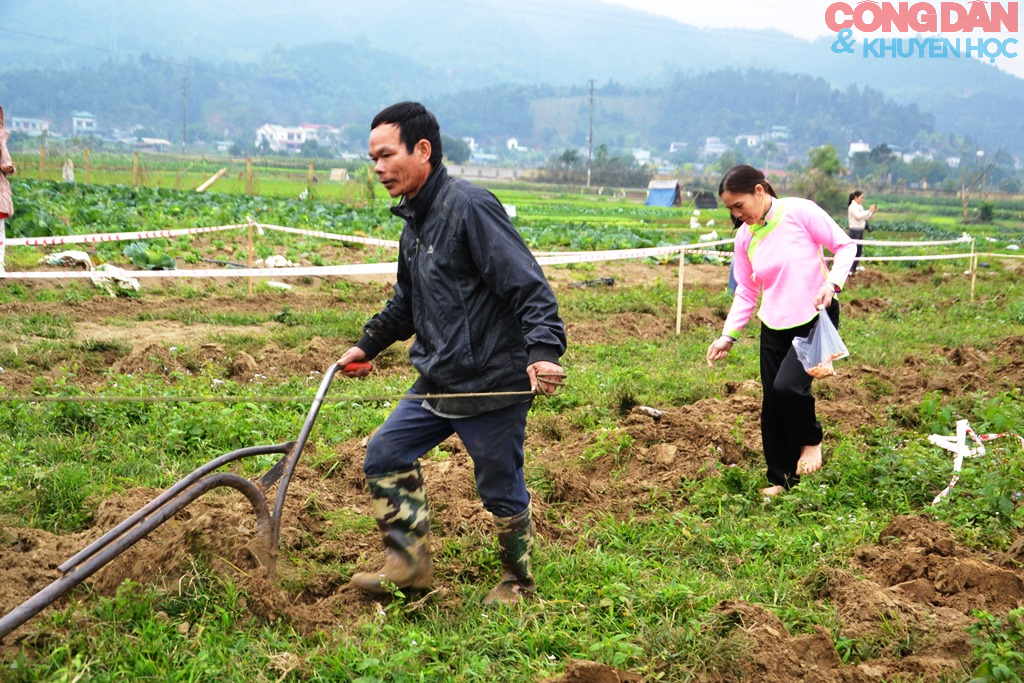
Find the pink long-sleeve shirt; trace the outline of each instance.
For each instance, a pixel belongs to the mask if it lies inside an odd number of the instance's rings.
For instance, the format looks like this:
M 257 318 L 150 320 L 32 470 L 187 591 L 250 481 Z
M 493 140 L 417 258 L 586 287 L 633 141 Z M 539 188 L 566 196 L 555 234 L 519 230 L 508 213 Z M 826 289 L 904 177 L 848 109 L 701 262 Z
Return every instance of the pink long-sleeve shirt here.
M 813 319 L 817 312 L 813 302 L 822 285 L 827 281 L 840 288 L 844 286 L 856 254 L 856 245 L 839 225 L 822 209 L 811 200 L 791 198 L 773 199 L 764 225 L 740 225 L 734 247 L 734 274 L 737 284 L 734 298 L 725 323 L 724 334 L 736 338 L 753 314 L 760 293 L 762 300 L 758 316 L 767 327 L 780 330 L 799 326 Z M 834 255 L 831 271 L 826 268 L 823 247 Z
M 15 172 L 15 168 L 11 159 L 6 143 L 9 133 L 4 126 L 3 111 L 0 107 L 0 220 L 13 215 L 14 209 L 11 188 L 7 176 Z M 2 244 L 2 235 L 0 235 L 0 244 Z

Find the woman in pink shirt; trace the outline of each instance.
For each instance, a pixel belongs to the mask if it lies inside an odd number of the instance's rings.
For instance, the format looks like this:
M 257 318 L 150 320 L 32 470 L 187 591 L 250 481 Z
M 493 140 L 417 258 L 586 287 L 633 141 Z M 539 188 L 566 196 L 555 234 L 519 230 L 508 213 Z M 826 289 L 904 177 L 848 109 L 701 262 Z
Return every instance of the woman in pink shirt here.
M 709 365 L 726 357 L 761 298 L 760 371 L 763 391 L 761 431 L 769 485 L 760 492 L 771 497 L 799 483 L 799 475 L 813 473 L 822 467 L 822 428 L 816 417 L 811 376 L 807 374 L 791 346 L 794 338 L 807 336 L 823 308 L 838 328 L 840 306 L 835 296 L 847 281 L 857 246 L 832 218 L 812 201 L 799 198 L 779 198 L 762 172 L 748 165 L 731 167 L 720 183 L 719 195 L 733 217 L 743 221 L 734 244 L 734 264 L 737 287 L 722 335 L 709 346 L 706 358 Z M 831 270 L 826 269 L 823 248 L 835 255 Z
M 4 271 L 6 221 L 14 212 L 11 189 L 7 176 L 15 174 L 15 169 L 6 145 L 9 134 L 5 128 L 3 108 L 0 106 L 0 272 Z

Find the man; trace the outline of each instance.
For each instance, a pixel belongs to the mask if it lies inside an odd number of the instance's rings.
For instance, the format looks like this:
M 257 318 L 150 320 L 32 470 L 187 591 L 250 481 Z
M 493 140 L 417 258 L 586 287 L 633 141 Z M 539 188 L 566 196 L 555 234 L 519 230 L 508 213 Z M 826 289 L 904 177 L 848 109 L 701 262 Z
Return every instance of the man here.
M 365 326 L 361 339 L 338 359 L 339 366 L 370 360 L 394 342 L 416 336 L 408 354 L 420 375 L 407 396 L 368 441 L 364 469 L 386 550 L 385 564 L 379 571 L 355 573 L 350 583 L 369 593 L 384 593 L 390 587 L 421 589 L 431 586 L 433 576 L 428 509 L 419 458 L 452 434 L 458 434 L 473 461 L 477 489 L 497 528 L 503 577 L 484 602 L 512 604 L 536 589 L 531 569 L 533 530 L 530 500 L 523 474 L 525 424 L 533 393 L 552 394 L 565 377 L 558 361 L 566 347 L 566 336 L 553 293 L 540 268 L 493 194 L 468 182 L 450 177 L 443 163 L 440 130 L 436 118 L 419 103 L 403 102 L 384 109 L 372 121 L 368 152 L 379 179 L 391 196 L 403 198 L 391 211 L 406 221 L 400 240 L 397 280 L 392 298 Z M 364 377 L 370 370 L 366 367 L 343 371 L 347 376 Z M 418 401 L 416 394 L 436 397 Z

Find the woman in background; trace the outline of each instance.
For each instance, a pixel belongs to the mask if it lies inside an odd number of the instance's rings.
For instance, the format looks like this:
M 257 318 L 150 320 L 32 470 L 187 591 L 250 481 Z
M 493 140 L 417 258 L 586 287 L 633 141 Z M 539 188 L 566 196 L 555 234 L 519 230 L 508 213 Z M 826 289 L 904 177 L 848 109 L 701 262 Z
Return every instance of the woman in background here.
M 867 209 L 863 208 L 864 192 L 858 189 L 852 192 L 849 196 L 848 216 L 849 236 L 854 240 L 862 240 L 865 230 L 870 230 L 867 221 L 875 214 L 877 207 L 873 204 Z M 858 269 L 858 261 L 863 252 L 862 244 L 857 244 L 856 253 L 851 269 L 851 273 L 855 273 Z
M 710 345 L 705 356 L 709 365 L 727 356 L 761 298 L 760 372 L 763 391 L 761 429 L 769 485 L 760 492 L 770 498 L 797 484 L 801 474 L 813 473 L 822 467 L 822 428 L 815 415 L 815 402 L 811 389 L 812 377 L 806 373 L 792 346 L 793 338 L 806 337 L 823 309 L 835 325 L 839 326 L 839 304 L 835 296 L 846 282 L 856 251 L 855 244 L 834 220 L 814 202 L 799 198 L 779 198 L 762 172 L 749 165 L 731 167 L 720 183 L 719 195 L 733 217 L 742 221 L 735 240 L 734 259 L 737 287 L 722 335 Z M 835 255 L 831 271 L 825 268 L 823 248 Z

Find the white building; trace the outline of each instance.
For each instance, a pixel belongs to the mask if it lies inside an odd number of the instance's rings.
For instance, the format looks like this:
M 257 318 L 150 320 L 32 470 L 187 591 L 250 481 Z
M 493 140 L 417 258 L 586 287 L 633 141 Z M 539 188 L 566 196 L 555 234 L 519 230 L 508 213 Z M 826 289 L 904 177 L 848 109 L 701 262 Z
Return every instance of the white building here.
M 645 165 L 651 163 L 651 151 L 639 148 L 632 148 L 632 155 L 636 164 L 641 165 Z
M 933 158 L 932 154 L 921 151 L 913 151 L 913 152 L 901 154 L 904 162 L 909 163 L 919 159 L 932 162 Z
M 143 137 L 138 139 L 135 146 L 139 151 L 167 152 L 170 148 L 172 144 L 170 140 L 159 138 Z
M 722 142 L 720 138 L 716 137 L 707 137 L 703 146 L 702 153 L 703 157 L 719 156 L 728 150 L 728 145 Z
M 861 153 L 868 153 L 872 150 L 870 144 L 859 139 L 858 141 L 850 143 L 848 153 L 848 157 L 852 157 L 856 154 Z
M 257 130 L 255 146 L 260 147 L 265 143 L 271 151 L 278 152 L 286 151 L 297 153 L 306 141 L 315 141 L 322 144 L 331 144 L 341 136 L 338 128 L 320 124 L 302 124 L 294 127 L 290 127 L 277 124 L 266 123 Z
M 97 123 L 95 115 L 87 111 L 78 111 L 72 113 L 72 133 L 75 135 L 86 135 L 95 134 L 97 127 Z
M 11 117 L 9 123 L 11 132 L 22 132 L 34 137 L 39 136 L 49 131 L 50 121 L 45 119 L 21 117 Z

